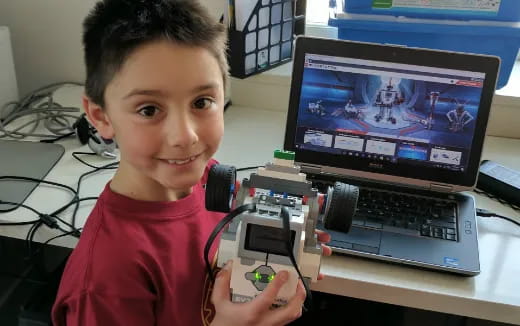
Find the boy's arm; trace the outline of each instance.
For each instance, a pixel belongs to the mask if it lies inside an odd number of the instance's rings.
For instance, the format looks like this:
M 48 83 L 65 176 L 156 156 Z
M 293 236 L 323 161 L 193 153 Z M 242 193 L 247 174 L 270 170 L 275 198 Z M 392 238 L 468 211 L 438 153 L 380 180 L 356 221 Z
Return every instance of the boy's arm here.
M 84 290 L 78 297 L 68 298 L 66 302 L 56 303 L 52 312 L 53 326 L 101 326 L 105 325 L 116 326 L 123 325 L 127 326 L 138 325 L 155 325 L 154 300 L 151 296 L 145 299 L 141 298 L 124 298 L 112 295 L 93 293 Z

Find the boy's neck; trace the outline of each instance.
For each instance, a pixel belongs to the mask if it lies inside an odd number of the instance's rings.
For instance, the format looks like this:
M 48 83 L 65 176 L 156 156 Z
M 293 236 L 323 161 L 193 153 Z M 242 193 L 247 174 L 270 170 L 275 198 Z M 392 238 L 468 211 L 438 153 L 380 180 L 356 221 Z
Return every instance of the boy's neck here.
M 111 191 L 136 200 L 149 201 L 175 201 L 183 198 L 189 195 L 193 191 L 190 189 L 180 191 L 176 189 L 169 189 L 158 183 L 154 180 L 140 173 L 130 166 L 121 161 L 119 166 L 110 184 Z

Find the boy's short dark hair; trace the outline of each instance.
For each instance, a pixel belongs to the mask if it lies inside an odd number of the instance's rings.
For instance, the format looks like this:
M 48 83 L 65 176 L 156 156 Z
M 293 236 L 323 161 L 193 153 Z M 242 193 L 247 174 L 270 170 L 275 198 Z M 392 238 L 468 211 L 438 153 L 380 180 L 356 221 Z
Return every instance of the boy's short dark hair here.
M 150 42 L 165 39 L 181 45 L 202 47 L 208 50 L 217 60 L 223 75 L 224 86 L 228 77 L 228 65 L 226 57 L 226 34 L 224 25 L 215 21 L 204 7 L 197 0 L 103 0 L 97 3 L 84 22 L 83 42 L 87 76 L 86 81 L 86 94 L 95 104 L 105 107 L 104 94 L 107 86 L 132 52 L 137 48 Z

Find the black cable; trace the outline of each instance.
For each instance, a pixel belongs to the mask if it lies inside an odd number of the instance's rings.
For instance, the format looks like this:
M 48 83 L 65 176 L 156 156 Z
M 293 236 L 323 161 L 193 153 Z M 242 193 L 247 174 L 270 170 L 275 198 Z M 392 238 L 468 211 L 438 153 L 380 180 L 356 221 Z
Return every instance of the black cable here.
M 39 220 L 37 221 L 30 227 L 25 239 L 27 248 L 31 247 L 29 245 L 29 240 L 30 236 L 33 231 L 33 230 L 35 227 L 35 226 L 39 221 Z
M 50 215 L 55 217 L 58 218 L 57 215 L 60 214 L 68 208 L 73 205 L 80 202 L 92 200 L 96 200 L 100 197 L 84 197 L 86 198 L 76 199 L 78 200 L 73 200 L 64 206 L 57 210 L 51 214 Z M 62 222 L 68 226 L 73 227 L 72 224 L 66 223 L 68 222 Z
M 76 216 L 79 209 L 79 198 L 78 194 L 80 193 L 80 189 L 82 180 L 86 177 L 101 170 L 104 170 L 109 169 L 112 167 L 117 167 L 119 163 L 120 162 L 113 162 L 100 167 L 98 167 L 88 172 L 84 173 L 79 177 L 76 189 L 76 196 L 73 200 L 78 200 L 74 209 L 71 220 L 71 225 L 72 223 L 73 228 L 75 228 L 76 223 Z
M 31 225 L 37 222 L 38 222 L 38 220 L 34 220 L 34 221 L 21 222 L 17 222 L 9 223 L 11 222 L 3 223 L 5 222 L 0 222 L 0 226 L 18 226 Z
M 83 174 L 78 178 L 77 191 L 67 185 L 45 180 L 28 177 L 14 176 L 0 176 L 0 181 L 7 180 L 25 181 L 38 183 L 55 186 L 70 191 L 73 195 L 73 199 L 68 203 L 50 214 L 44 214 L 22 203 L 17 203 L 0 201 L 0 204 L 5 204 L 13 206 L 13 208 L 0 210 L 0 214 L 12 211 L 19 208 L 24 208 L 29 210 L 36 214 L 39 218 L 38 220 L 23 222 L 16 222 L 0 223 L 1 226 L 18 226 L 31 225 L 31 226 L 26 236 L 26 240 L 29 258 L 33 255 L 33 244 L 36 233 L 40 227 L 44 224 L 50 228 L 58 229 L 64 234 L 47 241 L 51 241 L 61 236 L 70 235 L 77 237 L 81 234 L 80 229 L 76 229 L 75 224 L 75 220 L 79 207 L 80 202 L 90 200 L 97 200 L 99 197 L 93 197 L 79 198 L 79 193 L 82 180 L 89 175 L 104 169 L 111 169 L 116 168 L 119 162 L 114 162 L 101 166 L 97 166 L 91 165 L 77 156 L 81 154 L 91 155 L 91 153 L 76 152 L 75 158 L 82 163 L 94 169 Z M 75 205 L 74 212 L 72 218 L 72 223 L 69 223 L 57 216 L 73 205 Z M 59 221 L 72 230 L 66 230 L 59 225 L 57 221 Z
M 41 226 L 44 223 L 40 220 L 34 224 L 30 229 L 28 233 L 26 238 L 28 251 L 28 258 L 32 257 L 32 244 L 34 240 L 34 235 L 35 237 L 36 232 Z
M 513 219 L 509 217 L 503 216 L 495 213 L 488 210 L 477 208 L 476 211 L 477 216 L 484 217 L 495 217 L 503 219 L 515 224 L 518 226 L 520 226 L 520 222 L 518 222 Z
M 23 204 L 24 203 L 17 203 L 6 201 L 0 200 L 0 204 L 4 205 L 8 205 L 15 206 L 19 208 L 23 208 L 29 210 L 37 215 L 38 215 L 42 214 L 35 209 Z M 21 222 L 24 223 L 30 223 L 28 222 Z M 2 210 L 0 210 L 0 213 L 2 213 Z M 11 209 L 7 210 L 10 211 L 10 210 Z M 36 219 L 35 223 L 37 221 Z
M 40 212 L 22 203 L 16 203 L 0 201 L 0 203 L 14 206 L 13 208 L 0 210 L 0 213 L 10 212 L 11 211 L 20 208 L 24 208 L 29 210 L 36 214 L 39 218 L 38 220 L 25 222 L 1 223 L 2 226 L 15 226 L 32 225 L 27 234 L 26 240 L 29 253 L 32 253 L 32 245 L 36 233 L 40 227 L 44 224 L 51 228 L 58 229 L 65 233 L 69 233 L 77 237 L 80 237 L 80 232 L 75 226 L 75 220 L 79 207 L 80 202 L 88 200 L 97 200 L 97 197 L 79 198 L 79 192 L 82 179 L 91 174 L 104 169 L 109 169 L 117 165 L 119 162 L 114 162 L 103 166 L 94 168 L 94 170 L 87 172 L 81 175 L 78 181 L 77 190 L 75 190 L 70 186 L 50 181 L 28 177 L 12 176 L 1 176 L 0 181 L 5 180 L 11 180 L 35 182 L 55 186 L 70 191 L 73 195 L 73 199 L 68 203 L 49 215 Z M 73 205 L 75 205 L 74 212 L 72 218 L 72 223 L 68 223 L 59 217 L 58 215 Z M 71 228 L 70 232 L 60 227 L 56 220 L 58 220 L 70 228 Z
M 287 206 L 281 206 L 281 216 L 283 223 L 283 230 L 285 234 L 285 243 L 287 252 L 291 262 L 297 273 L 299 278 L 302 282 L 306 292 L 306 297 L 305 301 L 308 303 L 307 307 L 312 307 L 312 294 L 309 287 L 301 273 L 297 264 L 293 251 L 292 240 L 290 226 L 290 212 Z M 308 311 L 310 309 L 306 307 L 305 303 L 304 306 Z
M 117 167 L 117 166 L 105 168 L 102 167 L 104 166 L 97 166 L 89 163 L 80 158 L 78 155 L 84 155 L 97 156 L 98 154 L 91 152 L 73 152 L 72 154 L 73 158 L 74 158 L 83 164 L 89 167 L 96 169 L 116 169 Z
M 55 142 L 65 138 L 70 137 L 75 135 L 75 132 L 72 132 L 65 134 L 58 137 L 52 139 L 48 139 L 40 140 L 40 142 L 45 143 L 55 143 Z
M 256 211 L 256 204 L 247 204 L 239 207 L 234 210 L 224 217 L 217 225 L 209 236 L 204 249 L 204 257 L 206 268 L 208 275 L 213 282 L 215 281 L 215 277 L 214 272 L 209 261 L 209 252 L 213 243 L 215 239 L 225 226 L 229 223 L 236 217 L 241 214 L 247 211 L 252 212 Z
M 240 168 L 236 169 L 236 172 L 243 171 L 258 169 L 259 168 L 264 166 L 256 166 L 254 167 L 248 167 Z
M 24 181 L 28 181 L 37 183 L 41 183 L 58 187 L 69 190 L 73 193 L 77 193 L 76 192 L 73 188 L 66 185 L 54 182 L 29 177 L 15 176 L 0 176 L 0 181 L 7 180 Z M 0 213 L 5 213 L 19 208 L 22 207 L 22 203 L 16 203 L 16 207 L 8 210 L 0 210 Z
M 66 232 L 62 234 L 49 239 L 43 243 L 44 246 L 48 244 L 56 239 L 67 236 L 72 235 L 74 235 L 75 232 L 79 232 L 83 229 L 81 228 L 79 229 L 74 230 L 67 232 Z
M 30 256 L 32 249 L 32 243 L 36 232 L 41 226 L 41 225 L 45 224 L 51 228 L 56 228 L 58 227 L 57 223 L 53 223 L 51 217 L 47 215 L 41 213 L 35 209 L 23 204 L 16 203 L 3 201 L 0 201 L 1 204 L 11 205 L 27 209 L 36 214 L 39 218 L 38 220 L 25 222 L 11 223 L 0 223 L 0 225 L 11 226 L 30 225 L 32 224 L 26 236 L 26 245 Z
M 44 250 L 49 243 L 59 238 L 71 235 L 72 235 L 73 237 L 75 232 L 79 232 L 83 229 L 81 227 L 80 229 L 69 231 L 59 235 L 53 237 L 49 239 L 42 243 L 42 245 L 33 253 L 31 258 L 35 256 Z
M 489 198 L 499 202 L 500 203 L 509 207 L 516 211 L 520 212 L 520 206 L 513 204 L 507 201 L 488 192 L 478 189 L 474 189 L 473 191 L 478 194 L 487 196 Z

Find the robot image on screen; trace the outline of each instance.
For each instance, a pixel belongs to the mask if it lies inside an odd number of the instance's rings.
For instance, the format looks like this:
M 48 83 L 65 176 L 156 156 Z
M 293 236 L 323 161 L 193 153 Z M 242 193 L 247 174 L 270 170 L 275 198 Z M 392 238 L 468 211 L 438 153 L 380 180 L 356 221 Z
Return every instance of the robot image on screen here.
M 343 132 L 359 135 L 377 135 L 391 139 L 407 138 L 447 147 L 470 148 L 475 128 L 475 119 L 477 115 L 482 89 L 478 87 L 419 79 L 405 78 L 388 73 L 379 75 L 371 74 L 363 74 L 341 71 L 312 69 L 308 68 L 304 72 L 298 118 L 298 126 L 313 129 L 302 137 L 305 143 L 316 145 L 320 144 L 325 147 L 332 143 L 328 138 L 327 133 Z

